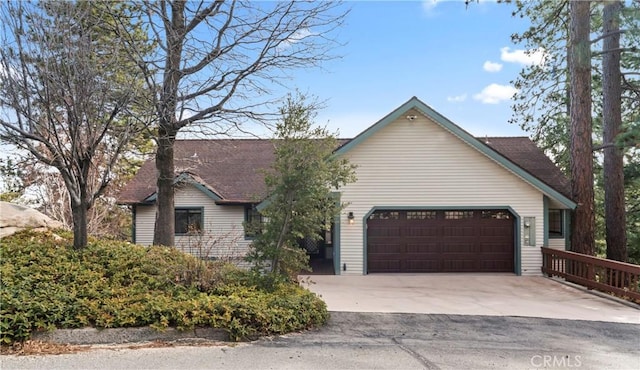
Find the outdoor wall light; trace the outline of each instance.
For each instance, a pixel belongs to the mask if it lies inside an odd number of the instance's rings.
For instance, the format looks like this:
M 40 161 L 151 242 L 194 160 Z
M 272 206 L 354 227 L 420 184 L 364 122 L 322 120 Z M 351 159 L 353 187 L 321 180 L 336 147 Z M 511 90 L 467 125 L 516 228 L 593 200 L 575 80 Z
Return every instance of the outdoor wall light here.
M 354 214 L 353 212 L 349 212 L 348 215 L 348 222 L 349 224 L 353 224 L 354 222 Z

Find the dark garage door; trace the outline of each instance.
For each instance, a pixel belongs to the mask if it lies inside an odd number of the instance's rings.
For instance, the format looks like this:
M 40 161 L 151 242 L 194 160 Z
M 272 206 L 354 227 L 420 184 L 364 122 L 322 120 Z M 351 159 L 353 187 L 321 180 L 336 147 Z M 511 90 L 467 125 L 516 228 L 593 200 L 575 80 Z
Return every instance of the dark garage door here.
M 369 273 L 384 272 L 514 272 L 514 224 L 515 218 L 508 210 L 386 210 L 374 212 L 367 221 L 367 265 Z

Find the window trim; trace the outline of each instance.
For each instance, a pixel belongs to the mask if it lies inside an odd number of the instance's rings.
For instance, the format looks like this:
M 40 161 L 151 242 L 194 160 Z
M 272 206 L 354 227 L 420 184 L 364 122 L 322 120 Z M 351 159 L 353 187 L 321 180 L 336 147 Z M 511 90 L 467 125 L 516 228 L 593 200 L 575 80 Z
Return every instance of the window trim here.
M 264 224 L 264 217 L 258 210 L 256 206 L 257 205 L 250 204 L 252 205 L 245 205 L 244 210 L 244 223 L 243 221 L 244 236 L 245 240 L 252 240 L 256 238 L 259 233 L 260 232 L 252 233 L 248 234 L 247 231 L 246 225 L 250 222 L 249 217 L 250 212 L 253 211 L 259 216 L 259 220 L 260 224 Z
M 177 236 L 184 236 L 190 234 L 186 232 L 183 233 L 178 231 L 177 226 L 178 224 L 176 219 L 178 211 L 187 211 L 188 216 L 190 212 L 197 211 L 200 215 L 200 232 L 203 232 L 205 222 L 204 221 L 204 207 L 191 207 L 188 206 L 184 207 L 174 207 L 174 229 L 175 227 L 174 234 Z
M 565 226 L 564 222 L 565 218 L 565 213 L 563 209 L 548 209 L 548 229 L 547 231 L 549 239 L 561 239 L 565 238 Z M 553 231 L 552 213 L 557 213 L 559 218 L 558 222 L 559 224 L 559 232 L 554 230 Z

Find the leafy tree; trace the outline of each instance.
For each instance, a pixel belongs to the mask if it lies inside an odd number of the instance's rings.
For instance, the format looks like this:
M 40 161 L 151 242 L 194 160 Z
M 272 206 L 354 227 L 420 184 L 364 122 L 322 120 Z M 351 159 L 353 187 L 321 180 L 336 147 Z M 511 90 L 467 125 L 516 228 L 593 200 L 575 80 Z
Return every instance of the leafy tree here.
M 0 158 L 0 183 L 2 187 L 0 191 L 0 201 L 10 202 L 20 197 L 23 192 L 25 187 L 21 179 L 24 174 L 20 168 L 16 166 L 15 160 L 9 157 L 7 158 Z
M 289 97 L 285 105 L 281 110 L 282 120 L 276 124 L 276 136 L 274 143 L 276 159 L 272 169 L 266 173 L 265 181 L 270 195 L 264 208 L 260 211 L 267 221 L 253 243 L 248 259 L 256 264 L 258 269 L 263 269 L 268 262 L 274 274 L 292 279 L 303 269 L 309 269 L 307 252 L 297 244 L 301 238 L 321 239 L 321 232 L 330 228 L 331 222 L 343 207 L 331 193 L 343 185 L 355 181 L 354 167 L 345 159 L 331 156 L 338 144 L 336 138 L 325 129 L 312 126 L 316 108 L 307 104 L 302 96 L 297 99 Z
M 272 87 L 287 83 L 287 71 L 296 68 L 317 67 L 324 61 L 333 57 L 328 52 L 337 44 L 331 40 L 332 32 L 340 26 L 345 16 L 340 3 L 287 1 L 283 2 L 158 0 L 141 3 L 147 16 L 146 22 L 155 38 L 156 48 L 152 56 L 141 55 L 133 42 L 128 43 L 131 55 L 140 67 L 150 90 L 155 92 L 153 105 L 157 123 L 157 149 L 155 159 L 157 171 L 157 210 L 153 245 L 174 245 L 174 143 L 178 133 L 189 127 L 193 130 L 198 124 L 217 134 L 226 133 L 235 128 L 242 130 L 242 123 L 248 120 L 264 121 L 267 117 L 261 109 L 271 102 Z
M 0 138 L 27 153 L 41 163 L 55 169 L 63 179 L 68 194 L 73 221 L 74 247 L 83 249 L 87 243 L 87 215 L 113 178 L 113 169 L 132 136 L 144 128 L 144 123 L 135 112 L 137 106 L 143 105 L 145 93 L 136 74 L 137 68 L 122 51 L 121 42 L 114 30 L 116 13 L 118 22 L 126 22 L 139 45 L 146 40 L 133 19 L 134 8 L 128 4 L 105 1 L 87 1 L 67 2 L 43 1 L 38 3 L 16 2 L 3 2 L 0 9 L 2 28 L 0 58 L 0 105 L 4 114 L 0 120 Z M 139 51 L 146 52 L 142 45 Z

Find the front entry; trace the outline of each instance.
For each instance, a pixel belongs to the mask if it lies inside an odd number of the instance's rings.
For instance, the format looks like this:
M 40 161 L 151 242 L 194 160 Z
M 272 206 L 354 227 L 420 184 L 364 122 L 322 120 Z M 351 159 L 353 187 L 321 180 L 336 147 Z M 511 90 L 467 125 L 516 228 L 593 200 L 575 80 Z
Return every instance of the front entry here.
M 333 256 L 333 224 L 331 229 L 326 231 L 321 231 L 322 239 L 315 241 L 308 238 L 303 238 L 300 242 L 300 247 L 306 250 L 306 251 L 309 256 L 309 264 L 312 270 L 309 274 L 316 275 L 335 275 Z
M 367 221 L 367 273 L 396 272 L 514 272 L 514 242 L 515 217 L 507 210 L 380 210 L 371 214 Z

